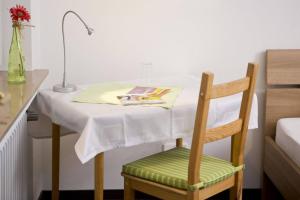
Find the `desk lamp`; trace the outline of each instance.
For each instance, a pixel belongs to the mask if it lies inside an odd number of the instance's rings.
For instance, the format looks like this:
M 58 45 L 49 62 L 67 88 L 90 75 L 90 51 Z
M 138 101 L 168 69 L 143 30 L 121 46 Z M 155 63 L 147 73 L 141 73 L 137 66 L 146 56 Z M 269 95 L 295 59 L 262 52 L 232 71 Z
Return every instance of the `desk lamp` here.
M 62 84 L 58 84 L 53 86 L 53 91 L 63 93 L 67 93 L 71 92 L 76 91 L 76 86 L 72 84 L 67 84 L 66 81 L 66 59 L 65 42 L 64 25 L 65 17 L 69 14 L 71 13 L 78 17 L 78 19 L 82 22 L 86 29 L 88 33 L 88 35 L 90 35 L 92 34 L 94 30 L 87 25 L 79 15 L 75 12 L 71 10 L 68 10 L 64 15 L 62 21 L 62 31 L 63 41 L 64 59 L 64 65 L 63 80 Z

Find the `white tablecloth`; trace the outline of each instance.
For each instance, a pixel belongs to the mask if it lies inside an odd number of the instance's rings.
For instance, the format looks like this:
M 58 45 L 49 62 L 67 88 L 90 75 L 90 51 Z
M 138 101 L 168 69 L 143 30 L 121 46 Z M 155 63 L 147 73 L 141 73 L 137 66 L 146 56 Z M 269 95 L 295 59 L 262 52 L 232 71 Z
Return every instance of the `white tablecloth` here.
M 197 102 L 199 92 L 200 80 L 193 77 L 188 76 L 179 78 L 168 78 L 153 80 L 154 86 L 181 86 L 183 89 L 177 99 L 173 108 L 169 109 L 156 107 L 134 106 L 126 106 L 102 104 L 92 104 L 72 102 L 72 98 L 88 86 L 79 86 L 79 90 L 73 93 L 65 94 L 54 92 L 50 89 L 40 91 L 37 96 L 37 105 L 41 112 L 51 118 L 51 121 L 81 134 L 75 146 L 75 150 L 82 163 L 84 163 L 95 157 L 98 153 L 117 148 L 152 142 L 191 136 L 193 129 Z M 231 96 L 211 101 L 208 122 L 208 127 L 213 127 L 228 123 L 238 118 L 241 99 L 241 94 Z M 250 118 L 249 129 L 253 129 L 258 127 L 258 115 L 257 98 L 255 94 Z M 129 83 L 133 83 L 139 85 L 145 85 L 139 81 L 130 81 Z

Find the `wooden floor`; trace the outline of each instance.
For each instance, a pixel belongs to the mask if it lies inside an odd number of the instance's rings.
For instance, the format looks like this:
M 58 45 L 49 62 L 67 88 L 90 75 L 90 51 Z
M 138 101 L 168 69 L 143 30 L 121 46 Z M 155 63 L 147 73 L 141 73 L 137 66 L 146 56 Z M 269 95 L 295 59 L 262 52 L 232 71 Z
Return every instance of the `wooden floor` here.
M 93 195 L 93 191 L 64 191 L 60 192 L 60 200 L 71 200 L 69 199 L 76 200 L 93 200 L 94 196 Z M 260 200 L 261 195 L 261 191 L 258 189 L 245 189 L 243 195 L 243 200 Z M 121 190 L 106 190 L 104 193 L 104 199 L 107 200 L 122 200 L 123 198 L 123 191 Z M 229 200 L 229 193 L 230 192 L 226 191 L 224 192 L 219 194 L 209 199 L 210 200 Z M 137 193 L 136 198 L 138 200 L 158 200 L 158 199 L 141 193 Z M 39 199 L 40 200 L 51 200 L 51 195 L 50 191 L 43 191 Z

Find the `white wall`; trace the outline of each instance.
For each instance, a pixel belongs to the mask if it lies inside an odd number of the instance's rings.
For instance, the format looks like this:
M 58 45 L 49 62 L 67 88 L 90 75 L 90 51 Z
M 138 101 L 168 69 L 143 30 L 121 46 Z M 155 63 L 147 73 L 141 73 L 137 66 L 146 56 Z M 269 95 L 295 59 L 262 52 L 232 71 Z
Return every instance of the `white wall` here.
M 296 0 L 229 0 L 225 1 L 217 0 L 204 1 L 194 0 L 91 0 L 87 1 L 77 0 L 46 0 L 35 2 L 31 7 L 40 8 L 38 31 L 40 35 L 40 45 L 36 45 L 35 54 L 40 47 L 40 67 L 50 69 L 50 74 L 45 86 L 50 86 L 62 80 L 63 54 L 61 36 L 61 20 L 65 11 L 71 9 L 79 12 L 83 17 L 95 30 L 95 34 L 89 37 L 79 21 L 73 16 L 67 16 L 66 25 L 68 80 L 74 83 L 88 83 L 115 80 L 124 80 L 141 77 L 142 62 L 153 62 L 153 75 L 182 74 L 192 74 L 198 76 L 206 69 L 216 73 L 217 82 L 238 78 L 245 73 L 247 62 L 251 61 L 258 62 L 261 66 L 257 90 L 260 102 L 260 126 L 262 121 L 264 82 L 264 57 L 266 49 L 275 48 L 299 48 L 300 44 L 299 8 L 300 1 Z M 61 189 L 93 189 L 93 161 L 82 166 L 74 153 L 74 145 L 78 135 L 62 137 L 62 152 Z M 111 151 L 106 154 L 105 188 L 117 189 L 122 187 L 122 179 L 120 175 L 121 164 L 150 153 L 160 151 L 161 144 L 152 144 Z M 260 187 L 262 144 L 262 131 L 260 129 L 249 133 L 245 155 L 246 159 L 246 170 L 245 185 L 249 188 L 255 188 Z M 50 189 L 51 183 L 50 169 L 51 163 L 51 148 L 49 139 L 35 140 L 36 164 L 36 173 L 40 175 L 37 182 L 41 184 L 41 189 Z M 223 141 L 205 148 L 207 152 L 224 157 L 228 157 L 224 152 L 229 149 L 228 141 Z
M 31 61 L 30 65 L 30 69 L 40 68 L 44 68 L 41 65 L 41 44 L 42 44 L 40 40 L 41 28 L 41 17 L 40 17 L 43 12 L 42 8 L 41 10 L 40 0 L 30 0 L 30 10 L 32 19 L 31 20 L 31 24 L 35 26 L 35 27 L 30 29 L 30 34 L 31 32 L 29 39 L 30 41 L 31 53 L 30 57 L 31 55 L 30 61 Z
M 1 66 L 3 65 L 2 61 L 3 63 L 3 32 L 5 31 L 0 31 L 0 68 L 1 70 Z M 0 1 L 0 29 L 3 30 L 4 30 L 3 27 L 4 29 L 3 24 L 3 3 L 4 2 Z

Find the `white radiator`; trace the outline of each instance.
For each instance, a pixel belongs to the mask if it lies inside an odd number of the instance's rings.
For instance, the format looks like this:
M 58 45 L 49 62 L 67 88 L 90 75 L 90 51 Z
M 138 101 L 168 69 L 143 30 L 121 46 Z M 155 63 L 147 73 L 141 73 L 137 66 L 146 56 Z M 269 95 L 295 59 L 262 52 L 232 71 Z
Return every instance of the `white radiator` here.
M 32 200 L 32 142 L 31 138 L 27 135 L 27 116 L 25 112 L 21 113 L 21 114 L 5 136 L 0 143 L 0 200 Z

